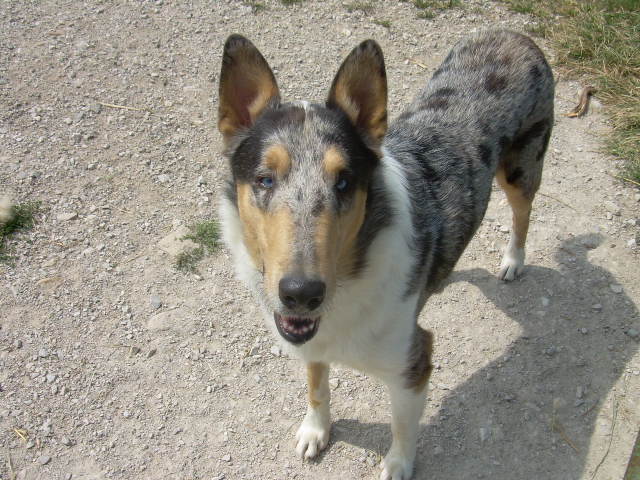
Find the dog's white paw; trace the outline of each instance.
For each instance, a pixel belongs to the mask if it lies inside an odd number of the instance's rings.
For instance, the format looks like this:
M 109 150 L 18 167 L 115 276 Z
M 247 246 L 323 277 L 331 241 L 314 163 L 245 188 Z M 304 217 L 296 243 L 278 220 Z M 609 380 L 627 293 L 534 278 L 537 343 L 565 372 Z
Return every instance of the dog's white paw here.
M 498 276 L 499 279 L 505 281 L 511 281 L 521 274 L 524 268 L 525 251 L 521 248 L 509 248 L 503 258 Z
M 399 454 L 390 451 L 385 457 L 381 464 L 383 470 L 380 476 L 380 480 L 408 480 L 411 478 L 413 470 L 413 461 Z
M 317 418 L 307 415 L 297 431 L 296 436 L 297 441 L 296 452 L 299 457 L 309 459 L 316 457 L 318 453 L 324 449 L 328 444 L 330 429 L 328 422 L 325 424 Z

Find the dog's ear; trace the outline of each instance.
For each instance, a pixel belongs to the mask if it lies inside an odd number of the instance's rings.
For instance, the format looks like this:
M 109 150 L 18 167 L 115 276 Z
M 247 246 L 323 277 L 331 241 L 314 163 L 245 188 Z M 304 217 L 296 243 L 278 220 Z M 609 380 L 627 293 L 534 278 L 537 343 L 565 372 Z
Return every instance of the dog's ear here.
M 339 108 L 350 118 L 352 122 L 361 132 L 365 133 L 376 146 L 380 144 L 386 132 L 387 126 L 387 82 L 383 54 L 379 45 L 374 40 L 366 40 L 354 49 L 343 62 L 333 81 L 326 104 L 330 108 Z
M 265 59 L 255 46 L 247 39 L 240 35 L 234 34 L 228 37 L 224 47 L 219 87 L 219 106 L 218 127 L 226 143 L 241 129 L 249 128 L 265 108 L 279 103 L 279 90 L 273 73 Z

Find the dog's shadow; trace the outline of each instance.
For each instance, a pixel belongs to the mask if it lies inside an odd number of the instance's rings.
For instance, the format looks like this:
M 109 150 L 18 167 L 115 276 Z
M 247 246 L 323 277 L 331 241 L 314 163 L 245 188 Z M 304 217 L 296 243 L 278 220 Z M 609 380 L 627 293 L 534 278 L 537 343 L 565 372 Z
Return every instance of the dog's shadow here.
M 445 396 L 436 412 L 427 417 L 419 436 L 415 479 L 538 479 L 561 480 L 578 479 L 583 472 L 599 409 L 605 404 L 610 391 L 639 345 L 624 333 L 638 312 L 632 301 L 618 289 L 616 280 L 609 272 L 588 262 L 587 251 L 601 243 L 597 235 L 585 235 L 564 242 L 556 253 L 558 270 L 528 265 L 524 278 L 505 287 L 484 269 L 461 270 L 452 276 L 451 282 L 464 281 L 476 286 L 497 308 L 521 326 L 521 336 L 511 342 L 503 353 Z M 370 424 L 345 419 L 334 422 L 331 442 L 341 441 L 384 454 L 391 442 L 389 424 Z M 474 339 L 474 348 L 494 347 L 489 337 L 483 335 L 484 341 Z

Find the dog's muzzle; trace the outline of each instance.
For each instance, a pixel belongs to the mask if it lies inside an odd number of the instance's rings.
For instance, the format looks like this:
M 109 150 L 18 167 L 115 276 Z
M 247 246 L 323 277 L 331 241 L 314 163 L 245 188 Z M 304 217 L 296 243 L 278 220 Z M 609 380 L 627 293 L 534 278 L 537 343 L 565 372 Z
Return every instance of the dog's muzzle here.
M 274 312 L 274 319 L 279 333 L 284 339 L 293 344 L 302 344 L 313 338 L 317 331 L 320 320 L 320 317 L 313 318 L 281 315 Z

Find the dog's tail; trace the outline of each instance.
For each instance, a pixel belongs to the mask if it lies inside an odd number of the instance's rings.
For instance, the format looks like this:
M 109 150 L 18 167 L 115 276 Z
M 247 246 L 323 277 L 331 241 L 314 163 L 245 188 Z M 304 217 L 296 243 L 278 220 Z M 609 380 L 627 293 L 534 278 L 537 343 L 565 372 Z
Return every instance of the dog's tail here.
M 0 226 L 6 224 L 11 220 L 13 215 L 12 210 L 12 203 L 8 197 L 0 197 Z

